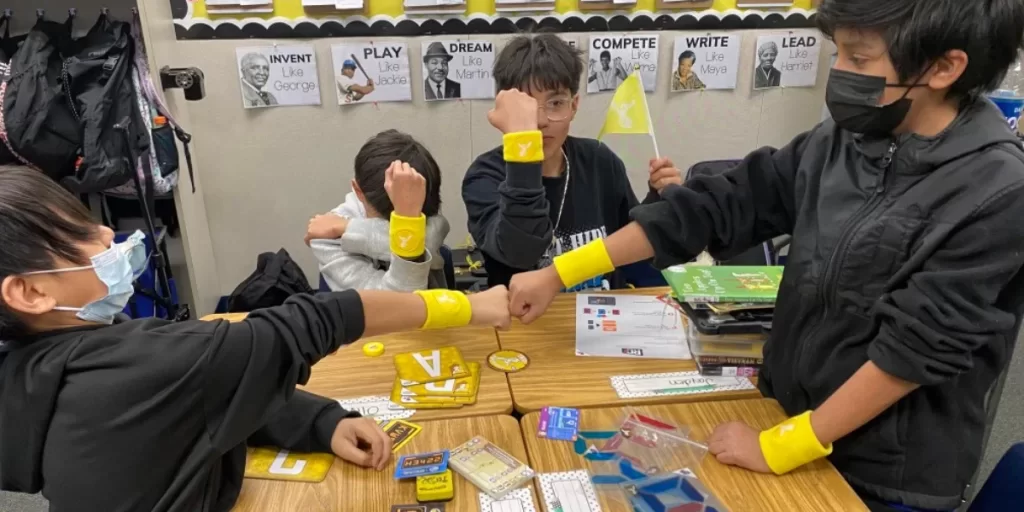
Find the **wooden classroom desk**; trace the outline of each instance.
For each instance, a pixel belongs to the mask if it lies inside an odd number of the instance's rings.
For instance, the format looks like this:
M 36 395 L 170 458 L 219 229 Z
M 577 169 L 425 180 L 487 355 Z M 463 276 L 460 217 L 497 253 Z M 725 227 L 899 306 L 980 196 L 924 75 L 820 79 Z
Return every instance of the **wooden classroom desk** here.
M 644 398 L 620 399 L 611 384 L 610 377 L 620 375 L 697 371 L 693 360 L 666 360 L 575 356 L 576 321 L 575 317 L 576 294 L 562 294 L 557 296 L 545 314 L 531 325 L 524 325 L 514 318 L 511 330 L 497 333 L 501 349 L 521 351 L 530 359 L 529 366 L 520 372 L 507 374 L 516 410 L 524 413 L 539 410 L 545 406 L 592 407 L 649 403 L 670 403 L 760 397 L 758 390 L 734 391 L 686 395 L 671 395 Z M 668 287 L 630 290 L 616 290 L 607 294 L 662 295 L 669 292 Z
M 423 430 L 395 454 L 387 468 L 379 472 L 336 460 L 324 482 L 316 484 L 250 479 L 244 479 L 242 489 L 234 511 L 239 512 L 352 511 L 387 512 L 393 504 L 416 504 L 415 479 L 397 481 L 393 477 L 398 456 L 454 448 L 477 435 L 483 436 L 522 462 L 527 463 L 527 455 L 516 419 L 505 415 L 419 422 Z M 479 508 L 479 489 L 458 474 L 454 474 L 454 499 L 446 504 L 446 512 L 477 512 Z M 534 494 L 535 504 L 539 502 Z
M 763 474 L 721 464 L 708 452 L 698 469 L 692 468 L 703 483 L 732 512 L 867 511 L 866 507 L 833 466 L 826 460 L 819 460 L 782 476 Z M 760 430 L 772 427 L 787 417 L 774 399 L 749 399 L 666 405 L 635 406 L 634 410 L 661 420 L 691 427 L 691 438 L 705 443 L 715 427 L 723 422 L 740 420 Z M 521 425 L 532 468 L 539 473 L 588 469 L 588 461 L 574 452 L 572 442 L 544 440 L 536 436 L 540 413 L 532 412 L 522 418 Z M 581 430 L 615 430 L 626 413 L 624 407 L 613 407 L 581 410 Z M 606 512 L 628 512 L 606 501 L 602 496 L 602 509 Z
M 503 373 L 491 369 L 486 362 L 487 355 L 499 349 L 494 329 L 490 328 L 464 327 L 463 328 L 433 331 L 417 331 L 393 334 L 359 340 L 320 360 L 313 368 L 309 383 L 299 388 L 326 397 L 336 399 L 357 398 L 367 396 L 390 396 L 396 375 L 393 356 L 400 353 L 452 346 L 459 348 L 466 362 L 476 362 L 480 364 L 482 375 L 476 403 L 455 409 L 419 409 L 410 420 L 415 421 L 432 419 L 503 414 L 511 413 L 513 409 L 508 383 Z M 371 340 L 385 344 L 385 353 L 377 358 L 362 354 L 362 346 Z M 231 321 L 244 321 L 245 313 L 207 316 L 202 320 L 225 319 Z

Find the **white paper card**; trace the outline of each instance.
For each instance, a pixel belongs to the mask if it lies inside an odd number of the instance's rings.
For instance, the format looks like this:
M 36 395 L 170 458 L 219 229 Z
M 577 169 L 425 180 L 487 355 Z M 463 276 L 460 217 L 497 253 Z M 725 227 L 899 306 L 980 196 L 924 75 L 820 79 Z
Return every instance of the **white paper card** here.
M 302 6 L 331 6 L 335 5 L 336 0 L 302 0 Z
M 589 43 L 589 64 L 587 74 L 587 93 L 593 93 L 614 91 L 633 70 L 639 67 L 645 91 L 654 91 L 656 86 L 659 48 L 659 36 L 655 34 L 639 34 L 600 36 L 591 36 Z
M 426 101 L 461 99 L 486 99 L 495 97 L 494 84 L 491 74 L 494 58 L 494 43 L 489 41 L 469 40 L 423 40 L 421 52 L 423 75 L 423 90 Z
M 480 512 L 538 512 L 533 499 L 533 495 L 530 488 L 528 487 L 514 490 L 509 492 L 499 500 L 495 500 L 483 492 L 479 492 L 479 500 Z
M 654 297 L 626 295 L 599 295 L 577 294 L 576 299 L 576 356 L 583 356 L 667 359 L 691 359 L 683 322 L 678 311 Z
M 740 34 L 719 32 L 681 36 L 675 39 L 674 57 L 673 62 L 674 67 L 670 87 L 673 92 L 702 90 L 735 89 L 737 81 L 741 39 Z
M 365 6 L 363 0 L 336 0 L 334 5 L 336 9 L 343 10 L 354 10 L 361 9 Z
M 611 384 L 620 398 L 642 398 L 660 396 L 714 393 L 719 392 L 755 389 L 755 385 L 746 377 L 720 377 L 702 376 L 696 371 L 616 376 L 611 377 Z
M 321 104 L 318 74 L 314 48 L 310 45 L 279 45 L 273 46 L 236 48 L 236 56 L 242 100 L 244 108 L 260 108 L 293 105 L 317 105 Z
M 583 470 L 566 472 L 538 474 L 537 478 L 540 482 L 542 496 L 548 511 L 577 512 L 600 512 L 601 508 L 588 472 Z
M 363 397 L 337 400 L 344 409 L 359 412 L 362 416 L 374 418 L 380 420 L 405 419 L 414 415 L 416 411 L 412 409 L 407 409 L 393 402 L 387 396 L 367 396 Z
M 758 37 L 754 62 L 754 89 L 761 89 L 777 87 L 811 87 L 816 84 L 822 38 L 821 34 L 815 30 L 798 30 L 783 34 L 763 35 Z
M 356 42 L 332 45 L 332 52 L 334 87 L 338 97 L 338 103 L 342 105 L 361 103 L 410 101 L 412 97 L 409 60 L 407 43 L 403 42 L 384 41 L 375 43 L 367 42 Z

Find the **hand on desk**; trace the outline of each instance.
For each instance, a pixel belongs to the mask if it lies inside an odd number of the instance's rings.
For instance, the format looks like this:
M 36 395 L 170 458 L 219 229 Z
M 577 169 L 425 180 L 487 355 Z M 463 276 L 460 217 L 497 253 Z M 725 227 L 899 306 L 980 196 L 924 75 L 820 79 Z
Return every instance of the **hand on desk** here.
M 709 451 L 723 464 L 732 465 L 758 472 L 771 473 L 760 446 L 760 432 L 742 422 L 727 422 L 716 427 L 709 440 Z
M 509 303 L 508 307 L 511 315 L 521 319 L 524 324 L 530 324 L 544 313 L 563 286 L 559 275 L 554 265 L 539 270 L 517 274 L 513 276 L 510 282 Z
M 331 448 L 335 455 L 342 459 L 364 467 L 371 467 L 382 471 L 388 464 L 392 450 L 392 441 L 372 418 L 345 418 L 339 422 L 333 434 L 331 441 Z

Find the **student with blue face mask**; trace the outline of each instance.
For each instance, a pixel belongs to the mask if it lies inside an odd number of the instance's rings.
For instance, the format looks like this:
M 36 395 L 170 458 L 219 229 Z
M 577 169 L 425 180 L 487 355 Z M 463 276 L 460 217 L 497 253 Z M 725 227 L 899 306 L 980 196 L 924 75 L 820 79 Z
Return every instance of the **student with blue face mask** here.
M 269 445 L 293 451 L 333 453 L 347 462 L 380 470 L 388 465 L 392 443 L 372 419 L 342 409 L 336 401 L 294 389 L 308 380 L 313 363 L 356 339 L 402 330 L 444 328 L 470 324 L 503 328 L 509 326 L 508 294 L 502 286 L 470 297 L 451 290 L 430 290 L 407 294 L 382 291 L 356 291 L 294 296 L 278 307 L 255 311 L 244 322 L 173 322 L 157 319 L 115 321 L 131 294 L 132 282 L 146 264 L 141 232 L 115 245 L 113 231 L 97 224 L 79 201 L 41 173 L 24 168 L 0 167 L 0 340 L 4 340 L 0 365 L 0 490 L 41 493 L 50 501 L 50 511 L 103 511 L 206 512 L 231 510 L 241 489 L 247 445 Z

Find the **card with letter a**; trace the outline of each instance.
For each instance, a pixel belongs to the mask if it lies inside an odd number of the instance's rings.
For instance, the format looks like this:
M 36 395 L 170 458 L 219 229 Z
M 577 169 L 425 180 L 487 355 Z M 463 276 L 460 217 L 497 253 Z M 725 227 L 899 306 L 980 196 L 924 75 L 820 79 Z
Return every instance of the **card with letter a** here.
M 247 457 L 244 476 L 248 478 L 319 483 L 325 479 L 335 459 L 334 454 L 312 453 L 292 453 L 286 450 L 262 448 L 252 448 L 249 452 Z
M 470 375 L 460 378 L 401 387 L 401 395 L 421 398 L 436 397 L 472 397 L 477 394 L 480 378 L 480 363 L 468 362 Z
M 457 347 L 443 347 L 436 349 L 398 354 L 394 358 L 397 372 L 403 386 L 412 386 L 420 384 L 456 379 L 470 376 L 469 368 Z

